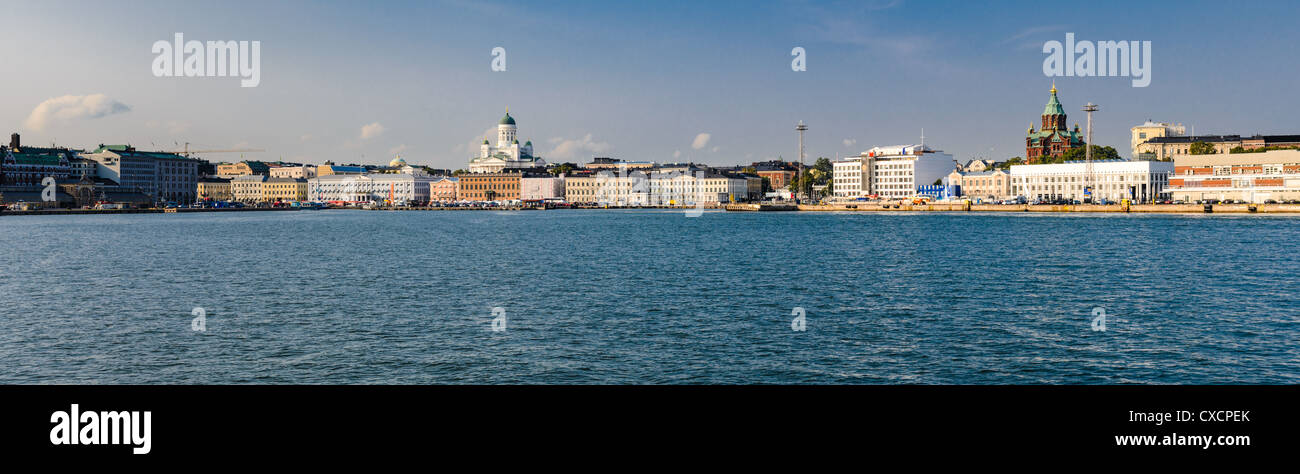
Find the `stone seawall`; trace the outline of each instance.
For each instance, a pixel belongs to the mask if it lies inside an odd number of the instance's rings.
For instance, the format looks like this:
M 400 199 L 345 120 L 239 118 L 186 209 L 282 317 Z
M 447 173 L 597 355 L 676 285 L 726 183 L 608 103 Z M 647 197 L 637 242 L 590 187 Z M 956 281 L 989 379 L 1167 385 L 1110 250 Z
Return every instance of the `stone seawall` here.
M 1171 204 L 1165 205 L 1137 204 L 1125 206 L 1121 204 L 1103 205 L 1092 204 L 1080 205 L 1003 205 L 952 203 L 910 204 L 894 204 L 864 203 L 863 204 L 797 205 L 798 211 L 847 212 L 862 211 L 894 212 L 917 211 L 944 212 L 1013 212 L 1102 213 L 1221 213 L 1300 214 L 1300 204 L 1221 204 L 1211 205 L 1189 204 Z M 729 206 L 727 210 L 760 210 L 758 209 L 733 209 Z

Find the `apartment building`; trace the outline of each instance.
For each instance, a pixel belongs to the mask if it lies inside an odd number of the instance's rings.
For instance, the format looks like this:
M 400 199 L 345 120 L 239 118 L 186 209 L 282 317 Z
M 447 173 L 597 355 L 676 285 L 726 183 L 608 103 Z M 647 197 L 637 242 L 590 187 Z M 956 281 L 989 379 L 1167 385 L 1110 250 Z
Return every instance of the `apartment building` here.
M 1169 181 L 1169 192 L 1172 200 L 1189 202 L 1213 200 L 1220 201 L 1229 200 L 1255 203 L 1300 201 L 1300 150 L 1274 150 L 1265 152 L 1205 155 L 1183 155 L 1175 158 L 1173 175 Z

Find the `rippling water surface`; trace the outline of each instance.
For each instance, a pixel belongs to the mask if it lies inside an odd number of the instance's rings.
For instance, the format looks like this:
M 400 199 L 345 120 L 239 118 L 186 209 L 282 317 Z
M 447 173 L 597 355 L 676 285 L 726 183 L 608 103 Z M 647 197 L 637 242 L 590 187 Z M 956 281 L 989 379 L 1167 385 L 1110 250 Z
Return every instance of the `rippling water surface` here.
M 894 384 L 1300 383 L 1300 217 L 876 213 L 708 213 L 695 219 L 667 211 L 422 212 L 304 211 L 164 215 L 0 216 L 0 383 L 361 383 L 847 383 Z M 790 330 L 794 307 L 806 309 L 807 331 Z M 505 308 L 506 331 L 492 332 L 493 307 Z M 1098 306 L 1108 315 L 1105 333 L 1089 327 Z M 206 311 L 206 332 L 192 331 L 195 307 Z

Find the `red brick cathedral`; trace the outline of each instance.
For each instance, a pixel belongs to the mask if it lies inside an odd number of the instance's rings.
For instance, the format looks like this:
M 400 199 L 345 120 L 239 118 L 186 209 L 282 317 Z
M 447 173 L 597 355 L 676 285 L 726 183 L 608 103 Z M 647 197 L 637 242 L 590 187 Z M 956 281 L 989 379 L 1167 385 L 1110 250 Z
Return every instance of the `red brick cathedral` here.
M 1073 130 L 1068 129 L 1066 124 L 1067 116 L 1057 96 L 1057 90 L 1053 84 L 1050 98 L 1041 117 L 1041 129 L 1036 132 L 1031 124 L 1028 130 L 1026 140 L 1026 163 L 1052 162 L 1054 158 L 1058 158 L 1067 151 L 1084 145 L 1084 141 L 1076 122 Z

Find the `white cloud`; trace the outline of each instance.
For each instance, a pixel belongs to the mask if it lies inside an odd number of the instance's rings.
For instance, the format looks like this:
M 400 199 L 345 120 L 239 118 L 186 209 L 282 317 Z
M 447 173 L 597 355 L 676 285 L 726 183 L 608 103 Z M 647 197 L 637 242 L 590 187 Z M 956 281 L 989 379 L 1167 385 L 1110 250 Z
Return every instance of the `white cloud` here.
M 389 154 L 396 155 L 401 153 L 405 151 L 409 148 L 407 145 L 404 144 L 394 147 L 389 150 Z
M 369 139 L 377 137 L 383 133 L 386 129 L 378 122 L 373 122 L 373 123 L 366 125 L 361 128 L 361 139 Z
M 605 153 L 610 149 L 610 145 L 606 142 L 598 142 L 593 140 L 593 135 L 589 133 L 579 139 L 571 139 L 553 138 L 548 141 L 557 145 L 547 156 L 547 158 L 560 159 L 574 159 L 581 158 L 580 154 L 584 155 L 592 153 Z
M 78 119 L 99 118 L 115 114 L 128 112 L 132 109 L 125 104 L 109 98 L 103 94 L 93 94 L 80 96 L 68 95 L 49 99 L 36 106 L 25 121 L 25 127 L 32 130 L 41 131 L 54 122 L 65 122 Z
M 856 144 L 857 143 L 856 139 L 849 139 L 845 138 L 842 142 L 845 147 L 850 147 Z
M 721 147 L 719 146 L 715 146 L 710 150 L 715 153 L 720 151 L 721 149 Z
M 676 158 L 680 158 L 681 156 L 681 151 L 679 150 L 675 150 L 673 154 L 673 157 Z
M 711 134 L 707 133 L 699 133 L 695 138 L 692 143 L 692 148 L 697 150 L 702 149 L 707 145 L 711 138 Z

